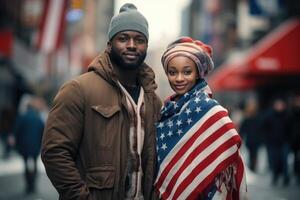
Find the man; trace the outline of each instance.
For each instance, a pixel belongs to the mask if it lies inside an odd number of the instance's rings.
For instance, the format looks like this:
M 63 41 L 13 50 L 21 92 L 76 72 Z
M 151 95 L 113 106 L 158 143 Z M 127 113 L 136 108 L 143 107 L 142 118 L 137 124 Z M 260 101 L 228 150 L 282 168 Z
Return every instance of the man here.
M 269 166 L 272 172 L 272 184 L 276 185 L 280 176 L 283 176 L 283 183 L 286 187 L 290 181 L 290 177 L 288 167 L 288 160 L 287 160 L 289 152 L 289 147 L 288 142 L 289 134 L 287 124 L 288 117 L 287 113 L 288 109 L 286 101 L 283 97 L 275 96 L 272 101 L 269 109 L 263 114 L 262 118 L 262 122 L 261 128 L 265 136 L 264 140 L 265 140 L 268 156 L 268 161 L 270 166 Z
M 120 8 L 120 13 L 112 18 L 108 33 L 109 40 L 105 52 L 101 53 L 89 66 L 88 72 L 66 83 L 60 90 L 54 100 L 54 105 L 50 112 L 44 133 L 42 145 L 42 158 L 48 176 L 59 193 L 61 199 L 150 199 L 152 194 L 155 171 L 155 131 L 154 124 L 158 119 L 161 106 L 161 101 L 154 92 L 156 86 L 152 69 L 144 63 L 148 44 L 148 23 L 142 14 L 138 12 L 134 4 L 125 4 Z

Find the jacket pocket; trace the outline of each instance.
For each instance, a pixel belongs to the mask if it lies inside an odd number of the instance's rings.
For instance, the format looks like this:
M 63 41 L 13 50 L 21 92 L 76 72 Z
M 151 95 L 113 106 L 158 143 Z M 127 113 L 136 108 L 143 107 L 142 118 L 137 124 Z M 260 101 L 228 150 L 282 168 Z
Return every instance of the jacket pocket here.
M 99 166 L 101 165 L 97 166 L 90 166 L 87 168 L 86 181 L 89 188 L 106 189 L 108 189 L 113 188 L 115 179 L 115 168 L 111 165 L 107 165 Z
M 120 110 L 120 107 L 118 105 L 108 106 L 110 107 L 105 106 L 107 107 L 100 105 L 96 105 L 92 106 L 92 109 L 103 116 L 103 117 L 108 118 L 112 117 L 115 114 Z
M 93 147 L 98 149 L 101 148 L 107 149 L 111 149 L 118 140 L 120 130 L 119 122 L 120 124 L 120 107 L 116 104 L 109 106 L 97 105 L 91 106 L 92 115 L 91 116 L 89 122 L 86 126 L 92 126 L 88 128 L 90 128 L 93 135 L 88 138 L 93 138 L 94 142 L 91 142 L 94 144 Z

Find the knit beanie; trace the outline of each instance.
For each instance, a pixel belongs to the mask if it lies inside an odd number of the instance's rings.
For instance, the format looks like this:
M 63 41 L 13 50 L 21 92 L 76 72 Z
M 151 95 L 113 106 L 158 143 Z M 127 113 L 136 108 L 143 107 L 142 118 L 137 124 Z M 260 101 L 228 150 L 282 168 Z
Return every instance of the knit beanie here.
M 200 41 L 192 39 L 193 38 L 187 37 L 180 37 L 173 42 L 168 45 L 167 49 L 164 53 L 161 60 L 163 66 L 166 73 L 167 73 L 167 69 L 169 61 L 175 57 L 178 56 L 184 56 L 192 60 L 196 64 L 200 78 L 203 78 L 214 68 L 214 64 L 212 60 L 212 48 L 208 45 L 207 45 Z
M 148 29 L 148 23 L 146 19 L 137 9 L 135 5 L 130 3 L 125 3 L 120 9 L 119 14 L 114 16 L 111 20 L 108 31 L 108 37 L 110 41 L 117 33 L 118 33 L 122 31 L 136 31 L 142 33 L 147 39 L 147 41 L 149 36 Z

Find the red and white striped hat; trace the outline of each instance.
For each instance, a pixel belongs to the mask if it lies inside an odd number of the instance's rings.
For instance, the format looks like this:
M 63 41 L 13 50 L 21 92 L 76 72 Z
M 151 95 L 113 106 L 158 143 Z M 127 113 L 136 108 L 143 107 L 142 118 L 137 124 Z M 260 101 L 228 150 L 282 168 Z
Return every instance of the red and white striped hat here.
M 187 57 L 195 62 L 196 65 L 199 73 L 200 78 L 204 78 L 214 67 L 214 64 L 212 60 L 212 48 L 209 46 L 198 40 L 195 40 L 189 37 L 180 37 L 173 42 L 169 44 L 161 59 L 162 64 L 165 70 L 166 73 L 167 71 L 168 64 L 170 60 L 177 56 L 183 56 Z

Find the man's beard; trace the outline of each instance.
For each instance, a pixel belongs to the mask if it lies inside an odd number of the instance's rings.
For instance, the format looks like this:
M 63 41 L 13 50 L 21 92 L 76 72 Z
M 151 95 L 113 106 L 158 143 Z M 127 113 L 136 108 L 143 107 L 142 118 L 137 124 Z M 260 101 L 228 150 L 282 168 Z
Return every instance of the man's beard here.
M 122 56 L 116 52 L 116 51 L 112 46 L 110 54 L 110 58 L 112 62 L 113 62 L 121 68 L 128 69 L 136 69 L 140 67 L 144 61 L 146 56 L 146 53 L 140 54 L 136 62 L 128 63 L 124 60 Z

